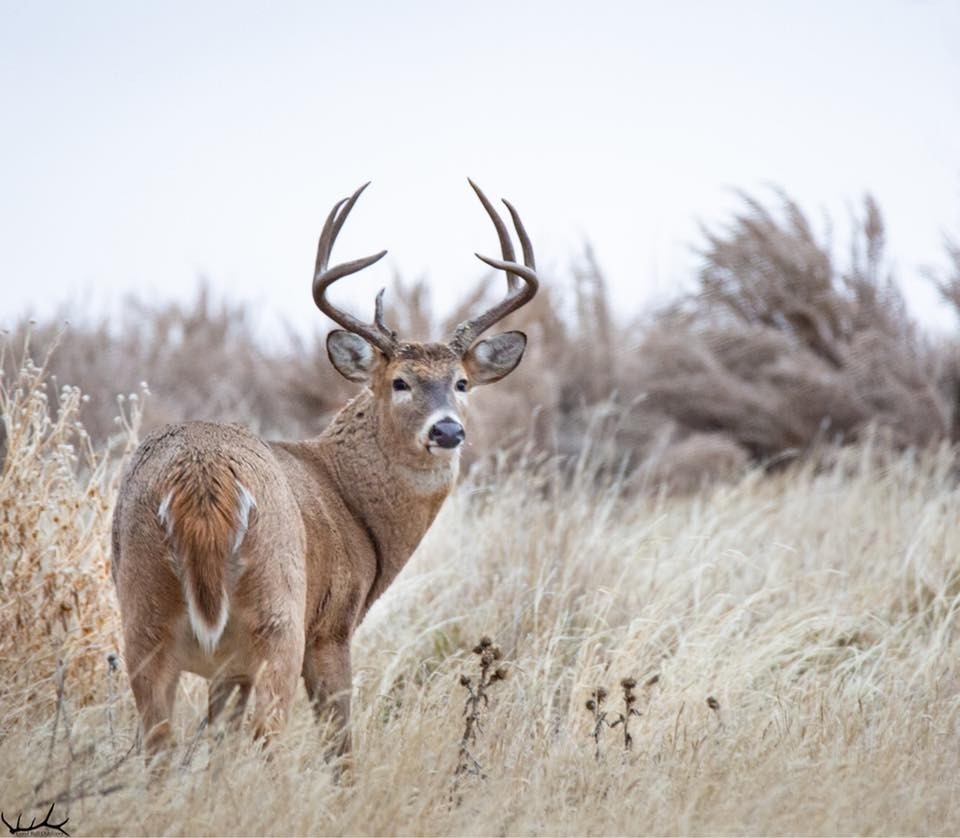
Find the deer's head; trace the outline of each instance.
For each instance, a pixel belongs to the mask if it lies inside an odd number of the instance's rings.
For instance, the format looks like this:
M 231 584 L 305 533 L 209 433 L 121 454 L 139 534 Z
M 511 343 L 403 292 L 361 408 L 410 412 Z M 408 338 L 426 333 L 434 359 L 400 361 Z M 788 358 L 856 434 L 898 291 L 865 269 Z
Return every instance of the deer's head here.
M 466 438 L 465 409 L 467 394 L 475 387 L 499 381 L 519 365 L 526 345 L 526 335 L 514 330 L 479 341 L 480 335 L 533 298 L 539 288 L 532 246 L 516 210 L 506 201 L 523 250 L 523 264 L 517 263 L 507 227 L 483 192 L 469 181 L 494 224 L 501 244 L 502 260 L 476 255 L 484 262 L 507 273 L 508 292 L 505 298 L 487 311 L 458 325 L 448 343 L 404 341 L 383 322 L 383 289 L 376 297 L 374 322 L 366 324 L 331 304 L 325 293 L 336 280 L 370 266 L 384 256 L 386 251 L 328 268 L 329 254 L 343 224 L 366 185 L 335 205 L 328 216 L 320 237 L 313 287 L 314 299 L 320 310 L 343 327 L 329 333 L 326 346 L 332 365 L 348 380 L 366 385 L 372 391 L 381 428 L 407 455 L 428 465 L 432 457 L 456 455 Z

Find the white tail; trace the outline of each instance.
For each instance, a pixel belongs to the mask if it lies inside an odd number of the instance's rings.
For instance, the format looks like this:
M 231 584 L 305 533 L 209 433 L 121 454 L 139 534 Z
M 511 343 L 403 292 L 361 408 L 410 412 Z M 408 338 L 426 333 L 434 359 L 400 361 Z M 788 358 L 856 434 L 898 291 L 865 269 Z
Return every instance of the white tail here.
M 231 567 L 235 564 L 256 503 L 250 491 L 231 475 L 216 467 L 223 464 L 213 461 L 204 468 L 183 464 L 172 473 L 173 484 L 158 507 L 157 518 L 163 528 L 175 565 L 180 571 L 182 589 L 190 625 L 201 648 L 209 655 L 215 650 L 228 621 L 230 591 L 228 585 Z

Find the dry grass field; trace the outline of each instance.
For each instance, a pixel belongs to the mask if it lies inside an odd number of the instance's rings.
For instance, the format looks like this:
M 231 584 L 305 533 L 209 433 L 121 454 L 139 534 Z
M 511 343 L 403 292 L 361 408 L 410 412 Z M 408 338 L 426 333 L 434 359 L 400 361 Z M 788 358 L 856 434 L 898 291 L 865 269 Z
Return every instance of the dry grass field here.
M 288 729 L 263 753 L 248 738 L 202 729 L 207 686 L 186 676 L 178 693 L 175 748 L 165 772 L 148 772 L 137 742 L 137 720 L 122 660 L 116 600 L 109 570 L 109 521 L 124 456 L 147 427 L 182 418 L 241 420 L 270 435 L 315 434 L 351 391 L 331 373 L 319 339 L 294 342 L 287 353 L 262 349 L 243 310 L 201 295 L 193 307 L 128 305 L 120 322 L 78 321 L 59 339 L 56 324 L 16 325 L 0 347 L 0 806 L 8 822 L 49 818 L 77 834 L 960 834 L 960 541 L 957 445 L 960 440 L 960 342 L 928 339 L 910 318 L 883 259 L 884 225 L 868 199 L 849 260 L 842 265 L 787 198 L 774 212 L 750 200 L 722 233 L 708 234 L 697 292 L 645 321 L 613 318 L 602 276 L 588 253 L 573 272 L 572 296 L 560 307 L 561 283 L 546 281 L 541 295 L 510 324 L 530 333 L 530 351 L 516 374 L 475 405 L 466 473 L 408 567 L 372 610 L 354 640 L 353 762 L 334 766 L 322 756 L 332 732 L 316 727 L 302 691 Z M 413 338 L 443 332 L 420 285 L 398 288 L 388 319 Z M 955 272 L 939 281 L 945 299 L 960 311 L 960 249 L 952 249 Z M 474 647 L 486 635 L 500 648 L 483 681 Z
M 774 473 L 751 470 L 738 480 L 684 496 L 627 491 L 585 452 L 573 470 L 537 455 L 474 472 L 451 497 L 411 564 L 369 615 L 355 640 L 354 759 L 341 784 L 321 755 L 327 731 L 317 729 L 302 694 L 290 726 L 265 755 L 245 737 L 220 737 L 199 727 L 206 705 L 204 683 L 187 679 L 178 694 L 177 747 L 165 775 L 148 774 L 135 742 L 136 718 L 124 672 L 111 670 L 119 626 L 108 566 L 108 520 L 120 460 L 90 446 L 76 418 L 82 397 L 70 387 L 47 398 L 43 370 L 28 367 L 4 384 L 2 410 L 7 429 L 0 495 L 2 559 L 0 622 L 0 758 L 4 817 L 40 818 L 54 801 L 52 819 L 73 834 L 327 834 L 960 833 L 960 646 L 958 630 L 960 532 L 954 451 L 944 445 L 925 454 L 894 453 L 870 438 Z M 461 757 L 467 674 L 476 686 L 479 660 L 470 650 L 483 634 L 499 643 L 508 677 L 490 684 L 468 757 Z M 621 680 L 636 680 L 626 749 L 622 724 L 599 725 L 585 703 L 603 687 L 608 724 L 625 709 Z M 140 403 L 127 401 L 114 453 L 136 434 Z

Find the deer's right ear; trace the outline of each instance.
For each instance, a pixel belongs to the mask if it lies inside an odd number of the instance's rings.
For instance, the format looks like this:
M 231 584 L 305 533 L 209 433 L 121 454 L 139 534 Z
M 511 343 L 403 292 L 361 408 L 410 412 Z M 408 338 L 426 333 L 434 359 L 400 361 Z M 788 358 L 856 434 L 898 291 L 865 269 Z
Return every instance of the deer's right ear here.
M 471 382 L 477 385 L 492 383 L 500 380 L 514 370 L 522 358 L 527 342 L 526 334 L 519 331 L 509 331 L 475 343 L 463 358 L 463 363 Z
M 377 351 L 363 338 L 349 331 L 338 329 L 329 332 L 326 341 L 328 356 L 335 369 L 348 380 L 358 383 L 369 383 L 377 361 Z

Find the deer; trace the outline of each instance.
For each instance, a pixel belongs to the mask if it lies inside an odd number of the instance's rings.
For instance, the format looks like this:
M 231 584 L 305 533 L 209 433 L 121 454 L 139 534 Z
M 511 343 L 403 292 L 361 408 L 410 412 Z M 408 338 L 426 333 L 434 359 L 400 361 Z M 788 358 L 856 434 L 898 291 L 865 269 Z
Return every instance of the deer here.
M 148 760 L 173 746 L 172 720 L 178 681 L 185 671 L 208 679 L 207 725 L 223 716 L 233 728 L 241 726 L 252 694 L 253 739 L 268 741 L 285 727 L 301 676 L 317 718 L 333 721 L 333 754 L 348 757 L 350 751 L 351 639 L 367 612 L 405 566 L 456 483 L 466 432 L 466 401 L 472 389 L 501 380 L 519 365 L 528 340 L 522 331 L 508 331 L 480 340 L 482 334 L 535 297 L 538 282 L 532 245 L 515 208 L 504 199 L 522 248 L 523 263 L 517 261 L 508 226 L 473 180 L 468 181 L 497 231 L 502 258 L 474 255 L 507 277 L 507 294 L 492 307 L 458 325 L 447 342 L 403 341 L 384 321 L 382 288 L 376 296 L 373 323 L 364 323 L 328 300 L 331 285 L 378 262 L 387 251 L 328 267 L 330 254 L 341 228 L 368 183 L 335 204 L 327 216 L 319 240 L 312 290 L 316 307 L 339 326 L 325 338 L 329 361 L 340 375 L 362 387 L 318 436 L 302 441 L 266 441 L 240 425 L 196 421 L 167 425 L 147 435 L 125 465 L 112 521 L 112 576 L 119 601 L 125 661 Z

